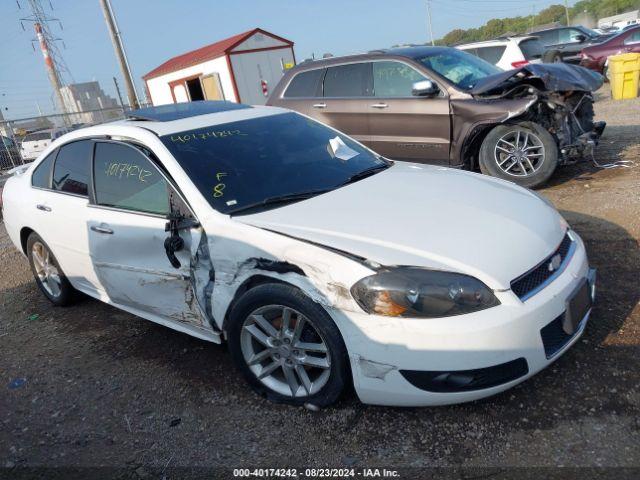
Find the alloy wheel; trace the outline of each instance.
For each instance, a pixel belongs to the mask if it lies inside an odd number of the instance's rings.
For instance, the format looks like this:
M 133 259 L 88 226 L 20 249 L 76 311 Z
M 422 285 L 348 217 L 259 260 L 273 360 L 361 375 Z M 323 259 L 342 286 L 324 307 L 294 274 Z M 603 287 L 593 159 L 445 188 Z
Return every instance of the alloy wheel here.
M 269 305 L 257 309 L 247 317 L 242 327 L 240 340 L 242 353 L 247 366 L 261 383 L 279 394 L 295 398 L 313 395 L 321 390 L 329 380 L 331 363 L 331 356 L 326 343 L 313 321 L 294 309 L 279 305 Z
M 36 274 L 43 287 L 52 297 L 56 298 L 60 296 L 61 292 L 61 287 L 62 281 L 58 270 L 54 263 L 50 251 L 42 243 L 37 241 L 33 244 L 31 253 Z
M 518 129 L 507 132 L 497 141 L 494 150 L 494 156 L 497 166 L 505 173 L 509 175 L 524 177 L 532 175 L 543 165 L 545 157 L 544 145 L 538 136 L 530 132 Z

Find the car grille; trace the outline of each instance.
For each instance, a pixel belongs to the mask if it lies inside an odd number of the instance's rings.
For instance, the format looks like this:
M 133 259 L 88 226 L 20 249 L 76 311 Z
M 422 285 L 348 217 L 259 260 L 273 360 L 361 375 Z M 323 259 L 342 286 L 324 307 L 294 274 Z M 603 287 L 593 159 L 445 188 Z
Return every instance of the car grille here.
M 540 332 L 545 352 L 547 359 L 552 357 L 559 351 L 571 340 L 575 333 L 571 335 L 566 333 L 563 328 L 564 313 L 542 328 Z
M 529 298 L 543 288 L 550 280 L 561 272 L 570 255 L 573 242 L 568 233 L 564 237 L 559 247 L 548 257 L 536 267 L 520 277 L 511 282 L 512 291 L 523 301 Z M 549 265 L 552 258 L 559 253 L 561 260 L 560 267 L 553 270 L 549 270 Z

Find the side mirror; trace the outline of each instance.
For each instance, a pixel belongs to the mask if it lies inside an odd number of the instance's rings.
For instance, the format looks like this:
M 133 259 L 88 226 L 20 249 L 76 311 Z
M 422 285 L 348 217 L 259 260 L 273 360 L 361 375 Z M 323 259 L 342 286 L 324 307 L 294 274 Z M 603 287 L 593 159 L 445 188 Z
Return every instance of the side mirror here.
M 433 96 L 439 92 L 439 88 L 435 83 L 430 80 L 424 80 L 413 83 L 412 88 L 412 96 Z
M 585 35 L 581 34 L 574 36 L 578 43 L 582 43 L 588 38 Z

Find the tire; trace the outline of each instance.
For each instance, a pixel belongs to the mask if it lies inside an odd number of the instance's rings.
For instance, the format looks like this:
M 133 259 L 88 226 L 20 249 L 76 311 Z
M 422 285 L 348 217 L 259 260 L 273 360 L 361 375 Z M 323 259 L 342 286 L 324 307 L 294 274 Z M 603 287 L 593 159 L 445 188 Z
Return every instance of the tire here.
M 72 286 L 63 272 L 49 247 L 37 233 L 33 232 L 29 236 L 27 240 L 27 254 L 33 275 L 37 285 L 50 302 L 58 306 L 65 306 L 74 302 L 76 290 Z
M 563 63 L 563 59 L 561 54 L 559 51 L 555 50 L 549 50 L 544 53 L 542 57 L 542 62 L 545 63 Z
M 350 380 L 350 374 L 348 354 L 339 330 L 327 312 L 298 289 L 286 284 L 264 284 L 256 287 L 245 293 L 232 309 L 227 330 L 229 349 L 234 363 L 252 388 L 259 394 L 274 402 L 300 406 L 308 403 L 318 407 L 325 407 L 336 401 Z M 274 330 L 269 334 L 264 333 L 270 330 L 264 327 L 265 319 Z M 264 343 L 257 340 L 256 331 L 261 332 Z M 300 367 L 311 383 L 305 384 Z M 289 328 L 282 328 L 288 315 Z M 293 386 L 290 380 L 292 374 L 296 381 Z M 303 349 L 305 345 L 318 351 Z M 321 345 L 325 346 L 326 352 L 321 352 Z M 258 378 L 264 373 L 264 379 Z M 301 322 L 303 316 L 307 321 Z
M 556 169 L 558 162 L 558 148 L 556 142 L 549 132 L 536 123 L 530 122 L 522 122 L 514 124 L 505 124 L 494 127 L 487 135 L 481 144 L 479 156 L 479 165 L 482 173 L 510 181 L 527 188 L 533 188 L 543 185 L 550 177 Z M 519 149 L 515 149 L 515 156 L 509 153 L 520 133 Z M 525 147 L 525 138 L 528 144 L 531 148 Z

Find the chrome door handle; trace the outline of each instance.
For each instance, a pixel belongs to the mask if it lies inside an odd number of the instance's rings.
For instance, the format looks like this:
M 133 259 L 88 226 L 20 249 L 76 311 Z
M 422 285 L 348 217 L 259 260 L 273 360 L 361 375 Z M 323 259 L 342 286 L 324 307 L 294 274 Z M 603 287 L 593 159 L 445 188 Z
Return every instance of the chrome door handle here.
M 36 208 L 42 211 L 49 212 L 51 212 L 51 208 L 45 205 L 39 204 L 35 206 L 37 207 Z
M 371 105 L 372 108 L 383 109 L 388 107 L 388 104 L 384 103 L 376 103 Z
M 110 229 L 105 227 L 97 226 L 91 226 L 90 229 L 95 232 L 105 234 L 111 234 L 115 233 Z
M 315 103 L 317 104 L 313 104 L 313 108 L 317 108 L 322 109 L 326 108 L 326 103 Z

